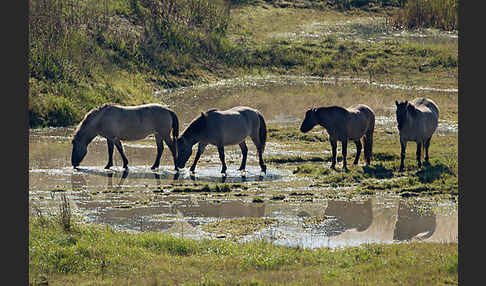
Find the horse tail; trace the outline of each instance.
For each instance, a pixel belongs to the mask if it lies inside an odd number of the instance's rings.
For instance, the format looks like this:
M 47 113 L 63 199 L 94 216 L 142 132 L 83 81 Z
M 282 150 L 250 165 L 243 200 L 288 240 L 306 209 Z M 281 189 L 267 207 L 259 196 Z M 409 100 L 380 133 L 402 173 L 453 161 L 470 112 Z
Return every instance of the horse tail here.
M 364 150 L 366 162 L 368 165 L 371 161 L 372 157 L 373 134 L 374 131 L 375 119 L 373 114 L 370 124 L 370 125 L 365 135 L 364 142 Z
M 261 152 L 263 153 L 264 151 L 267 138 L 267 129 L 266 124 L 264 118 L 262 114 L 258 113 L 259 121 L 260 119 L 259 137 L 260 141 L 262 145 L 262 149 Z
M 419 159 L 423 160 L 425 156 L 425 141 L 423 141 L 422 143 L 421 150 L 422 148 L 421 154 L 421 158 Z
M 177 139 L 179 135 L 179 123 L 177 115 L 172 111 L 170 111 L 170 112 L 172 119 L 172 130 L 173 142 L 176 153 L 177 155 Z

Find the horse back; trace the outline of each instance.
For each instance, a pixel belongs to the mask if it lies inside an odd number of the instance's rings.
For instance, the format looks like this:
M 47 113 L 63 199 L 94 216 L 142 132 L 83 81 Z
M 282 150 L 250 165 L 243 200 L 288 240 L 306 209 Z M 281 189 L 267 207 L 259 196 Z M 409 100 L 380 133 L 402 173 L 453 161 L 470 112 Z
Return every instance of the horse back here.
M 369 107 L 363 104 L 356 104 L 347 108 L 348 111 L 346 123 L 348 139 L 352 140 L 356 140 L 360 138 L 370 131 L 374 131 L 375 117 L 373 110 Z
M 434 101 L 431 100 L 426 98 L 418 98 L 411 101 L 411 102 L 416 108 L 417 109 L 424 113 L 431 112 L 438 120 L 439 113 L 439 109 L 437 105 Z
M 171 111 L 163 106 L 158 104 L 144 104 L 146 105 L 132 106 L 124 106 L 114 105 L 110 106 L 104 111 L 102 120 L 100 120 L 100 132 L 102 136 L 118 138 L 122 140 L 137 140 L 142 139 L 149 135 L 149 134 L 156 133 L 163 135 L 170 132 L 172 124 L 172 118 Z
M 211 110 L 206 113 L 206 138 L 207 143 L 217 145 L 231 145 L 238 144 L 246 138 L 259 130 L 260 125 L 260 121 L 257 110 L 248 107 L 238 106 L 225 111 Z

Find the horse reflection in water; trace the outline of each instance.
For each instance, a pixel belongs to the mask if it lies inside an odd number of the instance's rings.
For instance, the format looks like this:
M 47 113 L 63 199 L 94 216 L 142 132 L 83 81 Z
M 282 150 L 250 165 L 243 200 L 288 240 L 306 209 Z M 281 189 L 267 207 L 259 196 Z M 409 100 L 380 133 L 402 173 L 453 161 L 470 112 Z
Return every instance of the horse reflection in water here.
M 90 175 L 94 175 L 98 176 L 107 177 L 107 188 L 119 190 L 124 184 L 127 177 L 129 180 L 138 179 L 152 179 L 156 181 L 158 186 L 162 185 L 161 184 L 161 180 L 178 180 L 180 176 L 179 172 L 173 173 L 165 172 L 161 174 L 157 172 L 131 172 L 127 169 L 125 169 L 121 172 L 110 170 L 111 171 L 93 169 L 85 168 L 78 168 L 76 172 L 85 173 Z M 87 189 L 88 185 L 84 176 L 80 176 L 80 174 L 73 173 L 72 178 L 71 176 L 72 181 L 73 189 L 82 187 Z M 113 179 L 119 177 L 120 179 L 114 188 Z M 78 178 L 84 178 L 81 180 Z
M 328 206 L 325 211 L 325 215 L 336 217 L 341 229 L 335 232 L 334 239 L 344 240 L 381 241 L 394 241 L 423 240 L 431 237 L 435 232 L 437 223 L 435 214 L 431 212 L 427 212 L 417 213 L 418 207 L 413 207 L 401 200 L 396 201 L 389 207 L 376 207 L 376 200 L 370 199 L 364 202 L 329 201 Z

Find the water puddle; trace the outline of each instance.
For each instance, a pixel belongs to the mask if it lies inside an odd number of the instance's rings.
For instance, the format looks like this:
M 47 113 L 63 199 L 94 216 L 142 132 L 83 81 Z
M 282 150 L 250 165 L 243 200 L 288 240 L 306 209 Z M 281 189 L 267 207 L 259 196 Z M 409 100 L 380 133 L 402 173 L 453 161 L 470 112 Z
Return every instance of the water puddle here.
M 396 40 L 426 44 L 432 44 L 436 45 L 445 44 L 458 44 L 458 31 L 442 31 L 437 29 L 425 28 L 413 30 L 397 29 L 392 27 L 387 21 L 386 17 L 360 17 L 353 19 L 349 19 L 345 21 L 319 22 L 313 22 L 299 26 L 295 31 L 289 32 L 280 32 L 272 33 L 268 36 L 275 39 L 284 39 L 293 41 L 304 40 L 308 41 L 321 40 L 328 36 L 332 36 L 344 40 L 354 40 L 372 42 L 390 40 Z
M 215 196 L 169 195 L 163 192 L 156 192 L 152 190 L 141 194 L 134 194 L 129 191 L 105 196 L 105 200 L 96 199 L 94 195 L 79 196 L 72 200 L 77 214 L 82 214 L 85 221 L 109 225 L 123 231 L 136 232 L 152 231 L 172 234 L 176 236 L 198 239 L 207 238 L 226 238 L 225 234 L 206 232 L 203 227 L 208 223 L 247 218 L 264 218 L 276 221 L 268 227 L 236 239 L 242 242 L 258 239 L 265 239 L 280 245 L 306 248 L 355 246 L 368 243 L 393 243 L 407 241 L 458 242 L 458 222 L 457 209 L 453 204 L 443 205 L 439 210 L 437 204 L 424 202 L 411 205 L 402 199 L 377 197 L 362 201 L 338 200 L 321 200 L 312 202 L 296 203 L 267 201 L 259 203 L 246 200 L 223 199 L 223 195 Z M 36 201 L 31 199 L 31 204 L 40 204 Z

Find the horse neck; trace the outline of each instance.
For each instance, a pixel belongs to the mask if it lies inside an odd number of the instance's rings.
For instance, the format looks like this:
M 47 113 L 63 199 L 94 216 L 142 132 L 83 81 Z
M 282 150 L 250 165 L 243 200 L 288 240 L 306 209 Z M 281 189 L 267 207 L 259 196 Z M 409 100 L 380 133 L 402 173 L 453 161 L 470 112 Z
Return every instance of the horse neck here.
M 204 125 L 207 123 L 200 121 L 203 119 L 199 119 L 197 120 L 192 122 L 181 135 L 185 140 L 191 144 L 191 146 L 195 144 L 200 141 L 202 140 L 205 135 L 204 130 L 206 126 Z
M 84 130 L 80 137 L 80 141 L 85 143 L 86 145 L 90 143 L 97 135 L 97 133 L 90 130 Z
M 94 120 L 92 121 L 86 125 L 82 126 L 78 131 L 76 137 L 77 135 L 82 143 L 83 141 L 86 145 L 88 144 L 97 136 L 98 132 L 97 128 L 96 128 L 98 120 Z
M 336 115 L 336 110 L 331 108 L 323 108 L 323 109 L 317 112 L 316 111 L 316 115 L 317 123 L 327 129 L 333 127 L 335 121 Z
M 192 146 L 199 142 L 201 139 L 201 138 L 200 134 L 193 134 L 195 133 L 188 134 L 187 132 L 183 134 L 182 133 L 182 137 L 184 137 L 185 141 L 189 143 Z
M 192 128 L 183 132 L 183 134 L 181 135 L 185 140 L 187 142 L 192 146 L 200 141 L 202 141 L 201 140 L 203 136 L 203 131 L 201 130 L 197 130 L 196 128 Z

